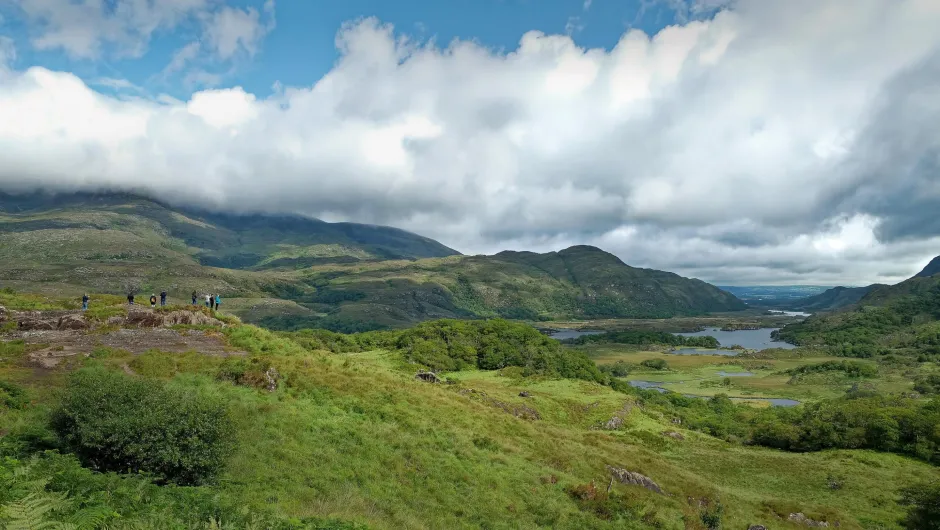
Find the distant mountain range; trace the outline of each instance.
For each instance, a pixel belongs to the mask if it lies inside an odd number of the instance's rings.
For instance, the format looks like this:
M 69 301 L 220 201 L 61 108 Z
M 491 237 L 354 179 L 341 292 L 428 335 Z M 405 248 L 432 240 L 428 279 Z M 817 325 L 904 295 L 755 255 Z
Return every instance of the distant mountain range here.
M 230 300 L 227 307 L 247 319 L 278 327 L 320 326 L 348 330 L 400 326 L 431 318 L 499 316 L 535 320 L 563 318 L 663 317 L 745 309 L 746 305 L 734 296 L 707 283 L 666 272 L 631 267 L 599 248 L 580 246 L 545 254 L 506 251 L 493 256 L 465 256 L 431 239 L 395 228 L 351 223 L 329 223 L 303 216 L 220 213 L 171 205 L 130 194 L 35 194 L 20 196 L 0 194 L 0 282 L 3 286 L 71 295 L 86 291 L 107 293 L 171 291 L 171 295 L 187 299 L 189 291 L 221 293 Z

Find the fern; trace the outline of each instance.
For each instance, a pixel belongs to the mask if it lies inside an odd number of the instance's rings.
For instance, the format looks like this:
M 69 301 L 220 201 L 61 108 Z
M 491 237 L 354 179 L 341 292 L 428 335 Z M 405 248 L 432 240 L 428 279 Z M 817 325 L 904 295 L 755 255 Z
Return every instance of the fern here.
M 54 514 L 68 507 L 68 500 L 64 494 L 50 494 L 32 493 L 19 500 L 9 503 L 0 509 L 0 519 L 3 523 L 4 530 L 78 530 L 72 525 L 52 520 Z
M 114 510 L 106 506 L 97 505 L 84 508 L 69 517 L 69 523 L 73 525 L 76 530 L 94 530 L 104 527 L 106 522 L 121 517 Z

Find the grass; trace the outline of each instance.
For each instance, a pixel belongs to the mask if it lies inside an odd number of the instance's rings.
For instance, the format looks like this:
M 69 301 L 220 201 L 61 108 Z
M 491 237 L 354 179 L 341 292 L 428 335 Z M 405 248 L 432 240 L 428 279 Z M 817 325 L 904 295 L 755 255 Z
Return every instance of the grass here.
M 878 377 L 871 379 L 850 378 L 839 373 L 815 374 L 795 378 L 783 372 L 794 368 L 829 361 L 843 361 L 843 358 L 826 356 L 812 350 L 771 350 L 757 355 L 732 357 L 716 355 L 674 355 L 666 353 L 665 349 L 651 351 L 632 346 L 613 344 L 577 346 L 598 364 L 612 364 L 619 361 L 635 365 L 626 379 L 659 382 L 664 389 L 685 394 L 711 396 L 721 393 L 740 398 L 772 397 L 794 399 L 802 403 L 841 396 L 856 383 L 863 384 L 872 390 L 886 394 L 910 392 L 913 386 L 911 368 L 906 366 L 879 365 L 873 360 L 854 360 L 859 362 L 878 366 Z M 669 367 L 668 371 L 653 370 L 640 366 L 642 362 L 651 359 L 665 359 Z M 727 377 L 718 372 L 752 372 L 754 376 L 740 377 Z M 932 366 L 922 365 L 915 369 L 919 373 L 929 373 Z
M 224 359 L 191 352 L 179 354 L 152 351 L 136 356 L 117 350 L 96 352 L 89 361 L 123 371 L 125 364 L 140 377 L 152 377 L 225 398 L 236 417 L 238 450 L 218 483 L 205 490 L 220 501 L 248 512 L 268 510 L 286 517 L 318 516 L 363 522 L 374 528 L 699 528 L 699 499 L 719 500 L 725 507 L 722 524 L 727 529 L 761 523 L 777 529 L 788 527 L 781 517 L 793 511 L 839 523 L 842 529 L 894 528 L 903 511 L 895 501 L 895 491 L 916 480 L 939 477 L 935 468 L 912 459 L 866 451 L 833 451 L 798 454 L 732 444 L 677 427 L 666 418 L 637 406 L 634 398 L 600 385 L 572 380 L 520 377 L 517 371 L 465 371 L 446 375 L 454 384 L 433 385 L 414 380 L 415 367 L 404 364 L 395 352 L 377 351 L 341 355 L 308 351 L 290 339 L 258 328 L 235 324 L 224 330 L 231 345 L 261 357 L 282 375 L 278 390 L 272 393 L 217 380 L 216 374 Z M 17 434 L 40 425 L 65 374 L 59 369 L 40 375 L 17 359 L 0 365 L 0 379 L 24 388 L 30 405 L 0 414 L 0 432 Z M 605 465 L 624 467 L 651 477 L 670 495 L 661 496 L 639 487 L 614 485 L 612 491 L 627 498 L 623 514 L 608 521 L 583 508 L 566 491 L 593 481 L 603 490 L 609 479 Z M 701 357 L 677 356 L 670 368 L 706 375 L 716 370 Z M 523 405 L 537 411 L 541 420 L 522 419 L 506 411 Z M 612 432 L 596 427 L 617 414 L 625 419 L 622 427 Z M 833 473 L 845 477 L 844 489 L 830 490 L 826 478 Z M 631 359 L 664 357 L 658 352 L 625 352 Z M 775 370 L 806 359 L 771 360 Z M 678 431 L 686 438 L 680 442 L 660 434 L 665 430 Z M 20 352 L 22 345 L 8 344 L 5 351 Z

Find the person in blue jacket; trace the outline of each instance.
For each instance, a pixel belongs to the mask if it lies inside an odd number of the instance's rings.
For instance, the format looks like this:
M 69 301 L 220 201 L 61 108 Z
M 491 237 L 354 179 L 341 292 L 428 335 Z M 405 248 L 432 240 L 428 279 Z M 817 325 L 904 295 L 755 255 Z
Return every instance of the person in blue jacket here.
M 221 295 L 217 294 L 215 296 L 215 309 L 218 310 L 222 302 Z

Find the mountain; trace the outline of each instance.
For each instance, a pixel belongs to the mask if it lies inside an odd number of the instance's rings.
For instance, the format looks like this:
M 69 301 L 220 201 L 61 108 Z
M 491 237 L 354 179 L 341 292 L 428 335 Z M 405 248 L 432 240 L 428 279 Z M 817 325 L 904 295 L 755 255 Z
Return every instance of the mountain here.
M 872 290 L 878 288 L 886 286 L 879 284 L 874 284 L 863 287 L 835 287 L 827 290 L 822 293 L 793 301 L 787 306 L 794 310 L 815 312 L 830 311 L 853 305 L 857 303 Z
M 0 286 L 75 296 L 84 291 L 113 294 L 170 291 L 171 297 L 188 298 L 188 292 L 219 292 L 229 300 L 227 308 L 249 321 L 282 328 L 318 326 L 346 330 L 405 326 L 414 322 L 444 317 L 471 318 L 498 316 L 531 320 L 624 317 L 656 318 L 745 309 L 745 305 L 733 295 L 701 281 L 666 272 L 631 267 L 607 252 L 584 245 L 545 254 L 506 251 L 493 256 L 464 256 L 436 241 L 395 228 L 349 223 L 329 223 L 301 216 L 222 213 L 182 208 L 130 194 L 85 194 L 51 195 L 34 194 L 25 196 L 0 195 Z
M 100 194 L 78 193 L 61 195 L 35 194 L 24 196 L 0 195 L 0 231 L 22 231 L 79 229 L 118 230 L 143 223 L 161 232 L 173 243 L 183 243 L 190 255 L 204 265 L 240 269 L 260 269 L 281 265 L 305 266 L 322 262 L 367 259 L 406 259 L 455 255 L 460 253 L 433 240 L 397 228 L 351 223 L 330 223 L 305 216 L 219 213 L 192 208 L 174 208 L 167 204 L 131 194 L 104 193 Z
M 935 275 L 940 274 L 940 255 L 931 260 L 925 268 L 914 276 L 917 277 L 930 277 Z
M 630 267 L 614 256 L 595 247 L 577 246 L 560 251 L 543 254 L 507 251 L 491 256 L 458 256 L 409 262 L 395 261 L 355 264 L 330 264 L 313 267 L 302 274 L 303 281 L 317 289 L 311 294 L 294 295 L 295 300 L 310 310 L 310 314 L 268 318 L 262 322 L 270 327 L 293 328 L 315 325 L 342 330 L 364 329 L 406 325 L 411 322 L 437 318 L 455 318 L 501 317 L 532 320 L 619 318 L 662 318 L 746 309 L 746 305 L 731 294 L 699 280 L 684 278 L 673 273 Z

